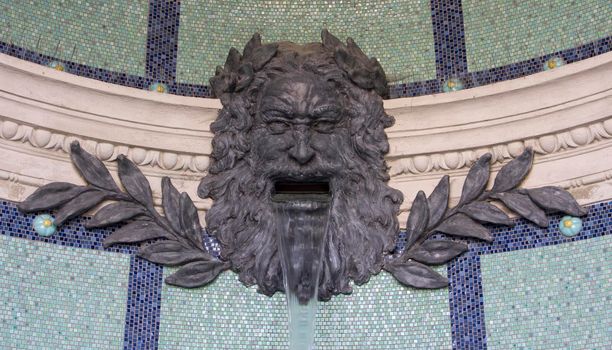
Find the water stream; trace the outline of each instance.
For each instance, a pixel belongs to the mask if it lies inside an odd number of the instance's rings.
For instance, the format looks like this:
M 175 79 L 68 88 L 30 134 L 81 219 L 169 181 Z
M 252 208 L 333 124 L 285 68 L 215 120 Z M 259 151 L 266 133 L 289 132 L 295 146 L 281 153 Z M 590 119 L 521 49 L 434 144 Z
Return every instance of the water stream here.
M 287 301 L 289 320 L 289 350 L 314 350 L 315 321 L 317 310 L 317 300 L 318 284 L 322 263 L 322 256 L 329 217 L 330 200 L 329 196 L 306 195 L 304 196 L 291 196 L 275 202 L 275 206 L 279 225 L 278 233 L 281 257 Z

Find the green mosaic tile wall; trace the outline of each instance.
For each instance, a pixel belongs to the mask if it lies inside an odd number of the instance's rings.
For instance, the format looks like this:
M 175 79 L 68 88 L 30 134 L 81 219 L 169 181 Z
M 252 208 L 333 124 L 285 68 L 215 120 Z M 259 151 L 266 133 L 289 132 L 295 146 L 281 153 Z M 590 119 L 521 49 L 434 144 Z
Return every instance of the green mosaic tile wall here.
M 552 0 L 548 1 L 534 0 L 509 1 L 504 0 L 462 0 L 468 67 L 470 71 L 478 71 L 513 63 L 561 50 L 579 46 L 612 34 L 612 3 L 608 0 Z
M 435 57 L 429 0 L 369 1 L 348 2 L 308 1 L 223 1 L 205 2 L 194 0 L 182 0 L 181 4 L 177 72 L 177 81 L 201 84 L 207 84 L 216 67 L 225 61 L 229 48 L 233 46 L 241 50 L 255 31 L 260 32 L 264 41 L 288 40 L 299 43 L 320 42 L 320 29 L 327 28 L 342 41 L 351 36 L 369 56 L 377 57 L 386 71 L 388 78 L 392 83 L 435 79 Z
M 33 0 L 0 0 L 0 41 L 8 42 L 44 54 L 58 58 L 109 70 L 142 76 L 145 72 L 148 8 L 148 0 L 114 1 L 58 0 L 37 1 Z
M 0 349 L 122 349 L 123 340 L 130 259 L 129 255 L 66 247 L 0 235 Z
M 409 289 L 400 285 L 389 274 L 381 273 L 364 286 L 355 287 L 352 295 L 334 297 L 332 301 L 320 304 L 317 320 L 316 340 L 317 349 L 451 349 L 451 337 L 448 298 L 448 290 L 425 291 Z M 226 271 L 214 283 L 204 288 L 188 290 L 164 285 L 162 292 L 162 304 L 160 326 L 159 349 L 168 349 L 282 349 L 287 348 L 287 316 L 284 295 L 278 294 L 271 298 L 260 295 L 253 288 L 247 289 L 237 279 L 235 274 Z M 164 275 L 168 275 L 173 270 L 165 269 Z M 446 269 L 442 267 L 439 271 L 443 273 Z
M 612 342 L 612 335 L 610 331 L 612 288 L 612 265 L 612 235 L 587 240 L 541 248 L 481 256 L 481 262 L 488 349 L 606 349 Z

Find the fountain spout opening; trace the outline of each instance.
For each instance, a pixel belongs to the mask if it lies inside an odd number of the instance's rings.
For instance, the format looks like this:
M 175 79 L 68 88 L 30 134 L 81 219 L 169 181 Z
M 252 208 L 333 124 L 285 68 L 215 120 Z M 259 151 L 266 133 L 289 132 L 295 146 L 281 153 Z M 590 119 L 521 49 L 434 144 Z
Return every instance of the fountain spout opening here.
M 289 316 L 289 342 L 291 350 L 313 350 L 315 320 L 317 308 L 318 288 L 321 269 L 324 243 L 326 239 L 331 203 L 331 196 L 327 182 L 295 183 L 283 183 L 276 184 L 272 198 L 279 224 L 277 234 Z

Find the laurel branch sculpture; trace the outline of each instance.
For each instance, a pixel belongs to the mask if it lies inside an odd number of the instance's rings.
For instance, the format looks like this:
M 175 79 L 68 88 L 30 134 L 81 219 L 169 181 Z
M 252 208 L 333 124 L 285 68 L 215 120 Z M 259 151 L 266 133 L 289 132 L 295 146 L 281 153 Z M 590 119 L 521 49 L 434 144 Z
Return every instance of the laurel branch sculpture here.
M 76 141 L 71 144 L 71 160 L 89 185 L 81 186 L 63 182 L 50 183 L 39 188 L 17 207 L 25 213 L 46 210 L 57 210 L 55 217 L 58 226 L 107 200 L 116 201 L 101 208 L 86 224 L 86 228 L 97 228 L 117 224 L 126 224 L 105 239 L 105 247 L 117 244 L 141 244 L 137 254 L 146 260 L 166 266 L 181 266 L 179 270 L 165 279 L 166 283 L 181 287 L 191 288 L 203 286 L 214 280 L 221 272 L 230 268 L 228 263 L 217 258 L 204 248 L 202 238 L 204 231 L 200 224 L 196 208 L 187 193 L 180 194 L 167 177 L 162 180 L 162 204 L 164 215 L 159 214 L 154 207 L 150 185 L 138 167 L 122 155 L 118 159 L 118 174 L 125 191 L 121 190 L 101 161 L 84 151 Z M 522 189 L 518 187 L 531 168 L 533 152 L 529 149 L 501 168 L 490 191 L 486 190 L 490 173 L 490 155 L 486 154 L 479 158 L 468 172 L 459 202 L 455 207 L 449 209 L 449 176 L 444 176 L 428 198 L 421 190 L 415 197 L 406 226 L 406 248 L 399 254 L 388 256 L 383 268 L 403 284 L 410 287 L 431 289 L 447 287 L 448 279 L 435 271 L 429 266 L 445 264 L 468 250 L 468 245 L 463 241 L 430 239 L 434 231 L 458 237 L 492 241 L 489 230 L 480 223 L 488 223 L 511 226 L 513 222 L 504 212 L 489 202 L 498 201 L 514 212 L 541 227 L 546 227 L 548 223 L 546 212 L 561 212 L 575 216 L 583 216 L 588 212 L 579 205 L 568 192 L 557 187 Z

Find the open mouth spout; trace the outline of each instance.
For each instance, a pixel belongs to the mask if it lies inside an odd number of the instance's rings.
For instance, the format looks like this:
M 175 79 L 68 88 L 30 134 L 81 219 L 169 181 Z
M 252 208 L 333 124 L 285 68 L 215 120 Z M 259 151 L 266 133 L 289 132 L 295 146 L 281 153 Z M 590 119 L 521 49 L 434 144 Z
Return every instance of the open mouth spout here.
M 298 181 L 286 179 L 282 179 L 274 182 L 273 190 L 271 196 L 273 202 L 286 202 L 302 200 L 311 200 L 319 202 L 327 202 L 331 201 L 332 192 L 331 191 L 329 180 L 325 179 L 319 179 L 312 181 Z

